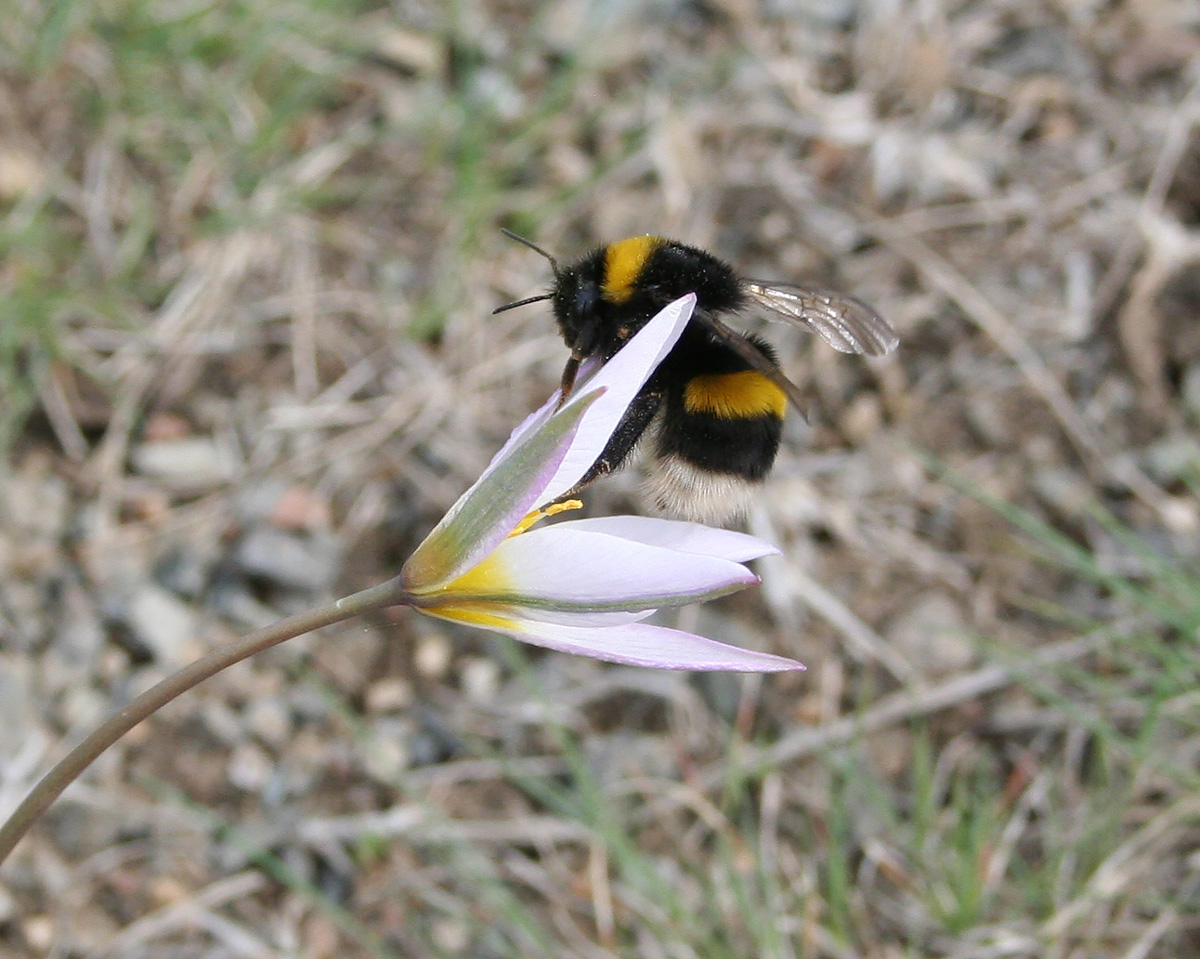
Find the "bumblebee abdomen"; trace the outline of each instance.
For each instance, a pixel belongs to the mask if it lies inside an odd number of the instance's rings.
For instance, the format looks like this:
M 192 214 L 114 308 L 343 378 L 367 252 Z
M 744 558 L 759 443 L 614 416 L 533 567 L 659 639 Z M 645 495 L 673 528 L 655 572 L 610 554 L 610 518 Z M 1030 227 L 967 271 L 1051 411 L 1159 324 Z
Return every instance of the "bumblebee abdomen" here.
M 772 413 L 733 418 L 724 417 L 707 412 L 689 412 L 668 400 L 662 415 L 662 421 L 656 433 L 654 454 L 662 458 L 678 458 L 698 469 L 710 472 L 735 475 L 754 482 L 762 481 L 774 463 L 782 433 L 782 418 Z
M 668 360 L 663 371 L 663 405 L 653 427 L 646 490 L 660 509 L 700 522 L 722 522 L 743 513 L 773 465 L 780 443 L 787 398 L 781 389 L 761 371 L 745 368 L 737 356 L 706 344 L 688 351 L 686 343 L 683 355 Z M 774 361 L 768 346 L 761 345 L 765 358 Z
M 782 424 L 788 401 L 785 392 L 763 371 L 748 367 L 743 359 L 722 344 L 709 342 L 700 329 L 688 331 L 659 370 L 665 399 L 655 447 L 660 455 L 680 457 L 699 469 L 738 475 L 754 481 L 762 479 L 772 466 L 782 433 Z M 776 360 L 770 346 L 754 337 L 746 338 L 772 366 Z
M 787 402 L 786 394 L 774 382 L 757 370 L 743 370 L 736 372 L 703 374 L 692 377 L 684 388 L 683 404 L 685 413 L 694 415 L 709 414 L 721 420 L 736 421 L 768 416 L 781 420 L 786 410 Z
M 739 403 L 728 405 L 731 394 L 703 386 L 702 393 L 709 405 L 721 411 L 701 410 L 695 404 L 698 391 L 694 382 L 698 377 L 684 385 L 679 395 L 668 395 L 654 427 L 645 490 L 662 511 L 704 523 L 724 522 L 744 513 L 774 463 L 782 433 L 782 419 L 773 409 L 764 411 L 757 400 L 771 392 L 760 385 L 735 391 Z M 768 379 L 755 372 L 769 386 L 776 389 Z M 747 374 L 719 374 L 738 378 Z M 688 399 L 689 387 L 692 395 L 691 410 Z

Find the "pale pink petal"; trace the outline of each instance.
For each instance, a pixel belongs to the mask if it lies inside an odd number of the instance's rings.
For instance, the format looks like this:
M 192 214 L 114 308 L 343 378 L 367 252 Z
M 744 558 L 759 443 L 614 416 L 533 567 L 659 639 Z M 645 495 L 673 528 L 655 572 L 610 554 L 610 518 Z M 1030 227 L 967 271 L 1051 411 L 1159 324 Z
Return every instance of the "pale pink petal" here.
M 560 390 L 556 390 L 550 398 L 537 410 L 529 415 L 515 428 L 502 446 L 493 457 L 475 484 L 476 486 L 500 465 L 507 455 L 538 428 L 550 419 L 559 406 Z
M 644 623 L 595 628 L 586 628 L 525 620 L 512 622 L 508 628 L 483 624 L 484 629 L 512 636 L 522 641 L 547 648 L 627 665 L 668 669 L 704 671 L 772 672 L 805 668 L 802 664 L 787 658 L 732 646 L 685 632 Z
M 607 534 L 640 543 L 725 559 L 740 563 L 781 552 L 778 548 L 764 541 L 740 532 L 712 528 L 695 523 L 657 518 L 633 516 L 614 516 L 565 521 L 555 525 L 556 530 L 567 528 Z
M 571 448 L 546 488 L 540 503 L 552 502 L 571 490 L 598 459 L 629 405 L 658 365 L 674 345 L 691 317 L 695 304 L 695 294 L 690 294 L 666 306 L 586 382 L 577 385 L 574 395 L 604 387 L 606 393 L 585 415 Z M 571 398 L 567 404 L 568 409 L 576 400 Z
M 452 606 L 467 601 L 483 601 L 550 609 L 633 610 L 679 606 L 714 598 L 760 582 L 748 568 L 729 560 L 647 545 L 601 533 L 569 529 L 569 523 L 533 530 L 505 540 L 482 563 L 445 587 L 440 596 L 429 598 Z
M 419 594 L 438 589 L 480 562 L 510 533 L 540 499 L 546 484 L 559 468 L 577 433 L 582 418 L 602 394 L 595 391 L 560 411 L 529 435 L 465 492 L 408 559 L 401 571 L 401 582 L 408 591 Z
M 642 621 L 656 613 L 657 609 L 649 609 L 633 611 L 617 610 L 602 611 L 567 609 L 537 608 L 504 603 L 463 601 L 452 605 L 419 607 L 421 612 L 467 622 L 472 614 L 486 619 L 497 617 L 512 620 L 527 620 L 579 627 L 609 627 Z
M 561 390 L 557 389 L 539 410 L 532 413 L 514 429 L 502 447 L 493 457 L 480 479 L 492 471 L 508 454 L 515 447 L 553 415 L 560 405 Z M 593 391 L 591 388 L 584 388 L 588 381 L 603 364 L 598 357 L 589 357 L 581 364 L 576 380 L 574 395 L 584 395 Z

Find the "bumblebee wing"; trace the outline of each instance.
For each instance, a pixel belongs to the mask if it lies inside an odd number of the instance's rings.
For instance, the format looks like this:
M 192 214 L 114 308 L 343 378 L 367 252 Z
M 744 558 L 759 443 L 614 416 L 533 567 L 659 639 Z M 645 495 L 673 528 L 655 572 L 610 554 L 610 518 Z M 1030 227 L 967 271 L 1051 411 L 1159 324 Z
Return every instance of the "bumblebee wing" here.
M 897 347 L 899 339 L 893 327 L 870 306 L 852 297 L 831 291 L 747 281 L 743 288 L 752 303 L 766 311 L 770 318 L 784 322 L 816 334 L 838 351 L 876 356 L 887 354 Z
M 698 311 L 693 315 L 693 321 L 704 325 L 719 339 L 752 367 L 765 375 L 784 392 L 807 423 L 806 404 L 805 398 L 800 389 L 783 374 L 779 367 L 765 356 L 742 334 L 726 325 L 710 313 Z

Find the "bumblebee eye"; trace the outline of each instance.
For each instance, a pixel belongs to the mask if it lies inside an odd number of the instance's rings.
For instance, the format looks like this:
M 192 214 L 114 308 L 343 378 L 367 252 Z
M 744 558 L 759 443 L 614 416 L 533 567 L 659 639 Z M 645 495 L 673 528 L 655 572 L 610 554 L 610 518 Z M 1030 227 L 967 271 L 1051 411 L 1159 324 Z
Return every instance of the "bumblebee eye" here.
M 582 315 L 589 315 L 594 312 L 597 303 L 599 299 L 599 291 L 596 285 L 588 281 L 577 286 L 575 301 L 575 310 Z

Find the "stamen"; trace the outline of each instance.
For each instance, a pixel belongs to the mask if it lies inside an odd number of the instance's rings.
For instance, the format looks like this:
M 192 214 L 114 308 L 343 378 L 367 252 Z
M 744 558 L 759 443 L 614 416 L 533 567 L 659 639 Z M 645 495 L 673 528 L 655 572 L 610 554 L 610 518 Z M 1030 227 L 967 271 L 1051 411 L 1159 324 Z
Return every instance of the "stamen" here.
M 582 501 L 577 499 L 571 499 L 558 503 L 551 504 L 541 509 L 530 512 L 516 527 L 510 534 L 508 538 L 521 534 L 545 518 L 551 517 L 563 512 L 580 509 L 584 506 Z

